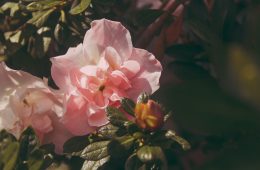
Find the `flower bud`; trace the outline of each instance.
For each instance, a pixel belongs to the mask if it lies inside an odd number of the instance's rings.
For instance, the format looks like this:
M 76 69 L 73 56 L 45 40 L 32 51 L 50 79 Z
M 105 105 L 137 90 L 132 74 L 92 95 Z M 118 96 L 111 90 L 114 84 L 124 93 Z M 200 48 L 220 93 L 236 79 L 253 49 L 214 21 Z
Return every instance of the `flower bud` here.
M 157 129 L 161 127 L 163 124 L 163 112 L 161 107 L 159 104 L 152 100 L 148 100 L 147 103 L 137 103 L 135 108 L 135 112 L 136 122 L 141 128 L 152 131 Z

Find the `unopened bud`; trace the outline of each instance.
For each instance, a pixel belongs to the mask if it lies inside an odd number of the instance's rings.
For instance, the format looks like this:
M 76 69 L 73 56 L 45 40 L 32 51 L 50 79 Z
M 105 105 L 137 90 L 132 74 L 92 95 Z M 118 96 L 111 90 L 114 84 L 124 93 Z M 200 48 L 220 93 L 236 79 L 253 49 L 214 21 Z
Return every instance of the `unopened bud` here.
M 147 103 L 137 103 L 135 108 L 135 112 L 136 122 L 141 128 L 152 131 L 160 128 L 163 124 L 163 117 L 164 115 L 161 107 L 159 104 L 152 100 L 148 100 Z

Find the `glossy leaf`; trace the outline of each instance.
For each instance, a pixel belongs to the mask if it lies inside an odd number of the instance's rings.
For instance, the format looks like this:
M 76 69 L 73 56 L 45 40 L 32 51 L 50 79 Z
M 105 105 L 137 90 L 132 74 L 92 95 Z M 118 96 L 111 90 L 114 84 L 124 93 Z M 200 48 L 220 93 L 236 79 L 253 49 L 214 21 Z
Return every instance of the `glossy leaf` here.
M 55 7 L 55 6 L 60 5 L 64 4 L 63 3 L 63 1 L 59 0 L 39 0 L 41 1 L 33 2 L 31 3 L 26 6 L 26 9 L 30 11 L 40 11 Z
M 81 13 L 86 10 L 89 5 L 90 5 L 91 1 L 92 0 L 80 0 L 80 3 L 69 11 L 71 13 L 69 14 L 75 15 Z
M 63 146 L 63 152 L 66 153 L 70 153 L 74 155 L 76 154 L 77 155 L 81 153 L 76 153 L 82 151 L 90 142 L 88 138 L 88 136 L 76 136 L 74 137 L 73 137 L 66 141 L 64 145 Z
M 16 162 L 18 158 L 19 150 L 19 143 L 17 142 L 13 142 L 7 146 L 2 152 L 4 153 L 2 155 L 1 153 L 0 163 L 1 161 L 4 165 L 4 166 L 3 170 L 11 170 L 15 169 L 15 168 L 17 164 Z
M 39 28 L 43 26 L 49 17 L 52 12 L 54 12 L 55 8 L 52 8 L 47 10 L 41 11 L 39 11 L 34 13 L 32 18 L 26 22 L 29 24 L 32 24 Z
M 137 170 L 141 167 L 143 163 L 139 160 L 136 154 L 132 154 L 126 161 L 125 166 L 125 170 Z
M 135 104 L 133 100 L 132 102 L 132 100 L 127 98 L 123 98 L 121 101 L 121 107 L 128 113 L 133 116 L 135 115 L 134 108 L 135 110 Z
M 182 146 L 183 150 L 188 150 L 192 147 L 190 145 L 186 140 L 179 136 L 177 136 L 175 132 L 171 130 L 168 130 L 165 135 L 167 139 L 168 138 L 169 138 L 173 140 Z
M 108 153 L 108 149 L 107 147 L 110 142 L 111 141 L 101 141 L 99 142 L 95 142 L 90 144 L 85 148 L 81 154 L 81 156 L 82 158 L 87 160 L 90 161 L 98 161 L 104 158 L 109 156 Z
M 143 163 L 156 162 L 154 161 L 159 160 L 161 163 L 161 168 L 162 170 L 166 170 L 167 168 L 167 163 L 166 158 L 163 151 L 160 147 L 156 146 L 144 146 L 140 148 L 137 152 L 137 156 Z
M 120 129 L 117 127 L 112 125 L 112 124 L 108 124 L 103 126 L 98 130 L 98 134 L 102 136 L 103 137 L 107 138 L 111 138 L 116 137 L 116 132 Z
M 106 109 L 106 112 L 109 120 L 111 124 L 115 125 L 116 126 L 123 126 L 127 125 L 128 120 L 127 119 L 125 115 L 118 109 L 113 107 L 108 106 Z
M 137 101 L 137 103 L 147 103 L 148 99 L 149 99 L 149 95 L 148 94 L 144 92 L 145 93 L 142 93 L 138 96 Z
M 8 10 L 9 8 L 10 10 L 10 16 L 14 16 L 16 12 L 20 9 L 19 6 L 19 4 L 15 2 L 6 2 L 2 7 L 1 5 L 1 10 L 4 11 Z
M 86 160 L 83 165 L 81 169 L 82 170 L 96 170 L 98 169 L 107 162 L 109 161 L 109 156 L 108 156 L 106 157 L 105 157 L 97 161 L 92 161 Z

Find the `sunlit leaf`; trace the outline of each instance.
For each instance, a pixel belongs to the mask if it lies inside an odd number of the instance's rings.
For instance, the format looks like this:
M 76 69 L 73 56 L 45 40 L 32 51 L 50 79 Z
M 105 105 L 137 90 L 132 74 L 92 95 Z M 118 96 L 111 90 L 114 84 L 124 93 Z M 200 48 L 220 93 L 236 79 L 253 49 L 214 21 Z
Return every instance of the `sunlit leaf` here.
M 6 11 L 6 10 L 10 9 L 10 16 L 14 16 L 14 15 L 19 9 L 19 4 L 14 2 L 8 2 L 4 4 L 1 8 L 2 11 Z
M 30 11 L 40 11 L 55 7 L 55 6 L 64 4 L 64 1 L 58 0 L 39 0 L 41 1 L 33 2 L 31 3 L 26 6 L 26 9 Z
M 134 108 L 135 110 L 135 104 L 133 100 L 132 102 L 132 100 L 127 98 L 123 98 L 121 101 L 121 105 L 124 110 L 128 113 L 133 116 L 135 115 Z
M 167 131 L 165 135 L 166 137 L 171 139 L 175 141 L 181 145 L 183 149 L 184 150 L 188 150 L 192 147 L 190 145 L 186 140 L 179 136 L 177 136 L 175 132 L 171 130 L 170 130 L 168 131 Z
M 99 142 L 95 142 L 90 144 L 85 148 L 81 154 L 81 157 L 84 159 L 91 161 L 98 161 L 104 158 L 109 156 L 108 153 L 108 148 L 107 148 L 109 143 L 111 142 L 109 141 L 101 141 Z
M 33 15 L 32 19 L 28 20 L 27 22 L 28 24 L 32 24 L 39 28 L 42 27 L 49 17 L 51 13 L 56 9 L 54 8 L 52 8 L 47 10 L 35 12 Z
M 106 112 L 109 120 L 111 124 L 118 126 L 122 126 L 126 125 L 128 121 L 124 113 L 122 113 L 119 109 L 112 107 L 108 106 L 106 109 Z
M 71 13 L 69 14 L 75 15 L 80 13 L 86 10 L 89 5 L 90 5 L 91 1 L 92 0 L 80 0 L 80 3 L 69 11 Z

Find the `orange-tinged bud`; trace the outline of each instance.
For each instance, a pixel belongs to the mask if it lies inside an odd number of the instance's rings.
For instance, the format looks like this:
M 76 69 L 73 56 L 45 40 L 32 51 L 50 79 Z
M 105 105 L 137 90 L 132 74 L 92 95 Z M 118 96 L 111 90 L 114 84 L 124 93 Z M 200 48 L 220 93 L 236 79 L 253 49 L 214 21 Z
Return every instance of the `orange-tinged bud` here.
M 161 127 L 163 123 L 163 112 L 160 105 L 154 101 L 149 99 L 147 103 L 137 103 L 135 108 L 135 112 L 136 122 L 141 128 L 152 131 L 157 129 Z

